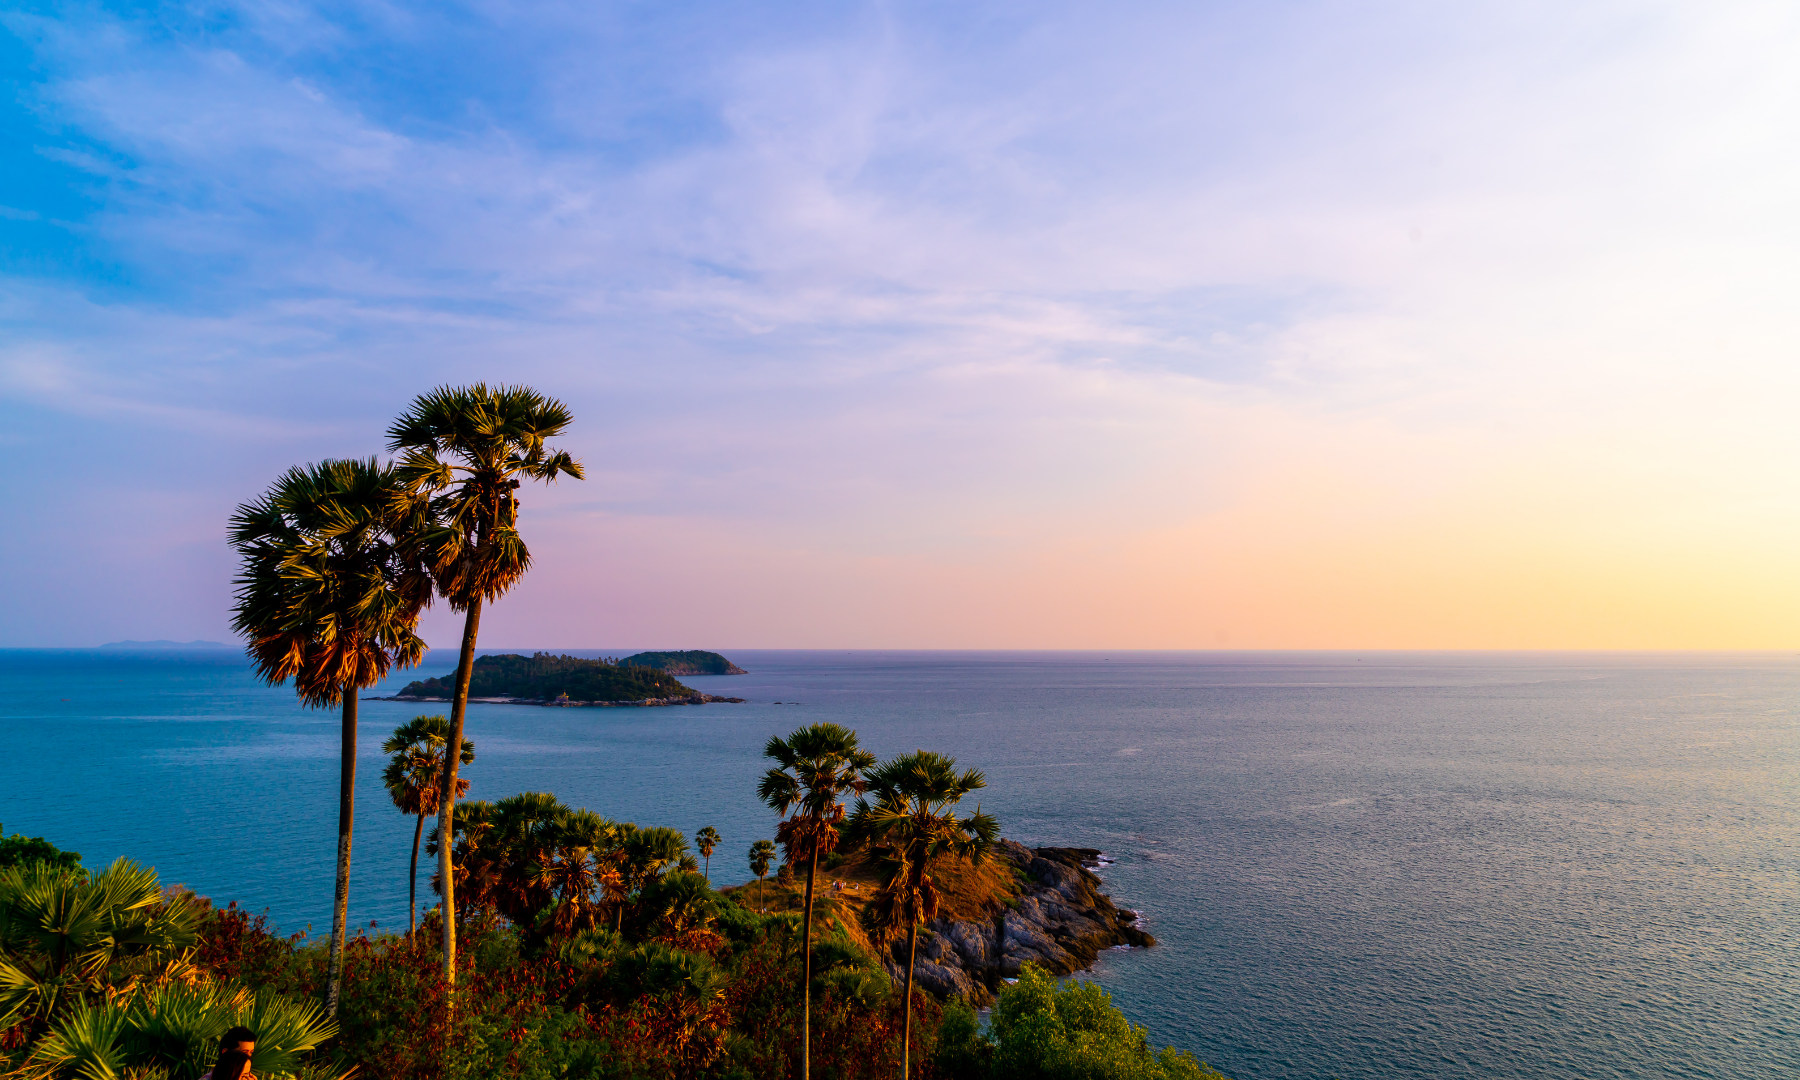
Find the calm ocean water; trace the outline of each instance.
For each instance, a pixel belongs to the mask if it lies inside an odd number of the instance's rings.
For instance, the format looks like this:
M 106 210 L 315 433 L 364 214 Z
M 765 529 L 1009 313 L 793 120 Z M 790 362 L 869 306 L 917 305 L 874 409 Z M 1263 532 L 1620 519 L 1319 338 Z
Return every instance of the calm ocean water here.
M 715 880 L 745 880 L 744 850 L 774 824 L 753 796 L 762 742 L 808 721 L 853 725 L 877 754 L 935 748 L 988 772 L 984 802 L 1016 840 L 1103 848 L 1118 861 L 1105 872 L 1117 900 L 1145 911 L 1159 948 L 1109 954 L 1096 973 L 1132 1018 L 1242 1080 L 1339 1077 L 1760 1078 L 1800 1075 L 1800 659 L 1790 656 L 1051 654 L 731 652 L 752 675 L 691 682 L 751 703 L 642 711 L 472 706 L 474 798 L 539 789 L 619 819 L 721 831 Z M 284 929 L 328 929 L 336 797 L 337 716 L 297 708 L 290 690 L 260 686 L 237 654 L 0 651 L 0 712 L 9 751 L 0 761 L 0 823 L 80 851 L 92 866 L 127 854 L 206 894 L 268 910 Z M 410 826 L 379 787 L 379 740 L 419 706 L 364 704 L 352 917 L 403 926 Z M 440 652 L 422 670 L 439 675 L 454 661 Z

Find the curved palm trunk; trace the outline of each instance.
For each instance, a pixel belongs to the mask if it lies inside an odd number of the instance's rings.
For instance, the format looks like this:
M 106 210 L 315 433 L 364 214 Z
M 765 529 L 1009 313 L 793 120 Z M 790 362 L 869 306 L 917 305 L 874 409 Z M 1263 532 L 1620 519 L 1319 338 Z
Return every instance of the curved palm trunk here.
M 442 894 L 443 950 L 443 974 L 446 984 L 454 988 L 456 964 L 456 927 L 452 856 L 453 827 L 457 772 L 463 740 L 464 723 L 479 623 L 481 603 L 478 598 L 471 603 L 467 612 L 453 697 L 449 736 L 440 790 L 439 837 L 439 866 Z
M 905 997 L 903 1009 L 903 1041 L 902 1080 L 908 1080 L 910 1068 L 910 1023 L 912 1012 L 912 999 L 918 923 L 915 919 L 909 925 L 909 936 L 908 961 L 905 982 Z
M 347 911 L 351 860 L 357 727 L 357 693 L 355 688 L 345 688 L 342 697 L 340 792 L 337 862 L 332 935 L 330 944 L 328 985 L 326 1007 L 329 1016 L 336 1018 L 342 978 L 343 958 L 347 932 Z
M 421 843 L 423 827 L 426 815 L 422 812 L 418 817 L 415 828 L 415 835 L 412 846 L 409 876 L 409 939 L 416 931 L 416 883 L 419 851 Z
M 810 1080 L 810 990 L 812 963 L 810 930 L 812 919 L 815 877 L 818 858 L 817 844 L 815 842 L 810 858 L 804 900 L 803 929 L 803 1004 L 802 1027 L 802 1080 Z

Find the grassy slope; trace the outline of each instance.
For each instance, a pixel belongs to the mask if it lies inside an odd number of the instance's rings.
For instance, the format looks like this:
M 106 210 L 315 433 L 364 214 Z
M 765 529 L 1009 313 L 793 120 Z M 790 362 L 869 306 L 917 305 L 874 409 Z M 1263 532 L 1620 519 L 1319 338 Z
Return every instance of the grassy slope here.
M 955 920 L 989 919 L 1022 892 L 1010 861 L 992 856 L 976 867 L 964 860 L 947 858 L 934 865 L 932 877 L 939 893 L 939 915 Z M 819 869 L 815 901 L 815 920 L 840 927 L 857 944 L 878 953 L 862 923 L 861 914 L 878 884 L 876 869 L 859 853 L 848 858 L 834 870 Z M 784 886 L 771 877 L 759 887 L 764 888 L 769 912 L 801 912 L 804 903 L 805 868 L 797 868 L 791 884 Z M 754 909 L 759 906 L 757 882 L 720 891 L 735 894 L 742 903 Z M 845 890 L 833 893 L 832 882 L 843 882 Z

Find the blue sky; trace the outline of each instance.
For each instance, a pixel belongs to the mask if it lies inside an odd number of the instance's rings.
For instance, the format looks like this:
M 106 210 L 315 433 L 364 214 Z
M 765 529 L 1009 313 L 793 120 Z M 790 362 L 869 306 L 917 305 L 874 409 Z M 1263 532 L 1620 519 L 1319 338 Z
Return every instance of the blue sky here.
M 0 19 L 0 402 L 8 448 L 0 644 L 88 644 L 119 637 L 224 637 L 231 567 L 223 520 L 293 461 L 376 452 L 384 424 L 417 392 L 444 381 L 524 380 L 571 403 L 590 478 L 526 503 L 540 570 L 492 617 L 488 640 L 517 645 L 1602 647 L 1787 646 L 1797 642 L 1795 364 L 1796 12 L 1781 4 L 324 4 L 14 5 Z

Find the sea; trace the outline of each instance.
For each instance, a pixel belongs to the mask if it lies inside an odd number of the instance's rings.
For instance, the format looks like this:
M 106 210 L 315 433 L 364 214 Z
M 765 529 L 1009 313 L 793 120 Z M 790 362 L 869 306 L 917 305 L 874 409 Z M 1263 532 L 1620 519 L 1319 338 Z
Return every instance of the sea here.
M 747 880 L 746 849 L 776 825 L 754 794 L 768 737 L 826 719 L 857 729 L 864 746 L 883 756 L 925 747 L 985 771 L 979 802 L 1020 842 L 1102 849 L 1106 886 L 1121 905 L 1141 911 L 1155 948 L 1108 952 L 1090 974 L 1155 1042 L 1184 1048 L 1238 1080 L 1358 1080 L 1391 1077 L 1752 1080 L 1800 1076 L 1800 656 L 1643 654 L 726 652 L 750 674 L 685 680 L 747 703 L 665 708 L 564 709 L 475 704 L 469 714 L 471 798 L 540 790 L 612 818 L 722 834 L 708 870 L 720 885 Z M 290 688 L 263 685 L 237 652 L 0 651 L 0 824 L 80 852 L 91 867 L 128 856 L 205 895 L 267 913 L 282 931 L 328 931 L 337 800 L 338 715 L 299 707 Z M 411 821 L 394 809 L 379 781 L 381 739 L 411 716 L 443 707 L 368 699 L 362 704 L 351 913 L 373 933 L 405 926 Z M 454 666 L 441 650 L 369 696 Z

